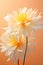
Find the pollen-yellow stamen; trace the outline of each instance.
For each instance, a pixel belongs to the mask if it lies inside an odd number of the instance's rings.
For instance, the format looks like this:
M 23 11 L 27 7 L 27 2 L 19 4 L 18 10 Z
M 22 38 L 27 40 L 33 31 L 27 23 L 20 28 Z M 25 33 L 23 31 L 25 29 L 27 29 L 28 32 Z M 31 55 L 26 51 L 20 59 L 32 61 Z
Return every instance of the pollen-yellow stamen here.
M 22 38 L 21 36 L 18 42 L 16 39 L 16 37 L 14 37 L 10 42 L 13 46 L 17 46 L 17 48 L 21 46 L 22 46 L 23 42 L 22 44 Z
M 30 18 L 29 20 L 28 17 L 26 13 L 19 13 L 16 18 L 17 21 L 22 23 L 26 22 L 30 22 Z

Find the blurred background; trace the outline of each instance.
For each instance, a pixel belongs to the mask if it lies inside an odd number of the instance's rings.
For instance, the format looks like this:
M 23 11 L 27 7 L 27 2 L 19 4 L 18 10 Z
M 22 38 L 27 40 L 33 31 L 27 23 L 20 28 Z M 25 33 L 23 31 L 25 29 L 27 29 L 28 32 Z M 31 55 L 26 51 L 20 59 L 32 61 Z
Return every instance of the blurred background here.
M 26 7 L 36 9 L 38 9 L 39 12 L 41 12 L 42 18 L 41 22 L 42 20 L 43 22 L 43 0 L 0 0 L 0 36 L 1 36 L 5 31 L 1 29 L 1 27 L 6 27 L 7 25 L 7 24 L 4 19 L 4 15 L 5 17 L 7 13 L 8 14 L 15 10 L 18 10 L 19 8 Z M 37 31 L 36 35 L 36 39 L 34 40 L 36 44 L 36 46 L 34 46 L 34 51 L 33 51 L 29 53 L 28 54 L 27 52 L 26 61 L 25 65 L 43 65 L 43 30 L 41 29 Z M 3 54 L 5 53 L 0 53 L 0 65 L 18 65 L 16 64 L 18 63 L 14 64 L 12 61 L 12 60 L 8 62 L 6 61 L 7 57 Z M 20 57 L 19 56 L 20 64 L 21 65 L 22 65 L 22 62 Z M 0 40 L 0 42 L 1 42 L 1 41 Z

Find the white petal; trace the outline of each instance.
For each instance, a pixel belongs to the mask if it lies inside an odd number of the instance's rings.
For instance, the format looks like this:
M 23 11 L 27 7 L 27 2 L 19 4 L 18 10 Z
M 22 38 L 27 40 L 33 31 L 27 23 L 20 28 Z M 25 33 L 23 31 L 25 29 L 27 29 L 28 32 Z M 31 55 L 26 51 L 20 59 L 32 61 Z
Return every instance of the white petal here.
M 7 14 L 9 15 L 5 16 L 5 20 L 9 22 L 10 20 L 11 22 L 12 15 L 11 14 Z
M 27 13 L 27 14 L 32 12 L 32 8 L 31 8 L 29 9 L 28 9 L 26 13 Z
M 10 30 L 10 27 L 3 27 L 0 29 L 9 30 Z
M 31 12 L 31 17 L 36 17 L 37 13 L 38 12 L 34 10 L 32 11 Z
M 25 51 L 21 52 L 21 56 L 24 62 L 24 56 L 25 52 L 23 52 Z
M 23 52 L 23 50 L 17 49 L 18 52 Z
M 15 65 L 16 61 L 17 63 L 18 57 L 18 53 L 17 50 L 15 54 L 14 51 L 9 57 L 9 59 L 11 59 Z
M 32 23 L 30 22 L 28 23 L 24 24 L 27 26 L 28 26 Z
M 27 9 L 25 6 L 24 8 L 20 8 L 19 13 L 25 13 Z
M 43 26 L 34 26 L 31 28 L 36 29 L 41 29 L 42 28 L 43 30 Z
M 15 64 L 16 63 L 18 59 L 18 55 L 16 53 L 14 57 L 12 60 L 14 63 Z M 15 59 L 14 60 L 14 58 L 15 58 Z
M 36 22 L 40 20 L 41 18 L 41 16 L 36 16 L 38 17 L 34 17 L 33 16 L 32 21 L 36 21 Z
M 1 52 L 4 52 L 8 49 L 5 47 L 1 49 Z
M 0 49 L 1 47 L 1 52 L 5 52 L 8 48 L 7 46 L 3 44 L 4 45 L 1 45 Z
M 38 25 L 42 25 L 43 27 L 43 22 L 34 22 L 34 24 Z
M 8 50 L 5 55 L 9 56 L 12 52 L 13 53 L 16 48 L 16 45 L 15 47 L 8 49 Z

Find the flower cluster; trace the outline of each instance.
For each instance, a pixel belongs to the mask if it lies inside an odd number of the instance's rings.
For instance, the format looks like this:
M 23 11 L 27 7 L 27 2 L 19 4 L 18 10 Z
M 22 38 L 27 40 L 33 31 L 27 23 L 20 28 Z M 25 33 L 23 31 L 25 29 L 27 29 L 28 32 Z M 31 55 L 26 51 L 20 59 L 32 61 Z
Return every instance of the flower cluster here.
M 31 41 L 34 37 L 35 32 L 39 29 L 42 28 L 43 28 L 43 23 L 41 22 L 40 21 L 41 17 L 40 13 L 38 14 L 37 10 L 34 9 L 34 11 L 31 7 L 30 9 L 23 7 L 25 8 L 21 8 L 17 11 L 13 11 L 11 14 L 9 14 L 6 16 L 5 17 L 6 22 L 8 23 L 8 27 L 2 29 L 5 29 L 6 32 L 1 36 L 1 39 L 3 43 L 1 43 L 1 52 L 7 51 L 6 52 L 5 54 L 10 57 L 8 59 L 8 60 L 12 59 L 14 61 L 17 61 L 18 57 L 18 52 L 25 54 L 24 53 L 26 45 L 26 36 L 28 36 L 28 48 L 31 43 Z M 14 60 L 14 59 L 15 59 L 16 60 Z

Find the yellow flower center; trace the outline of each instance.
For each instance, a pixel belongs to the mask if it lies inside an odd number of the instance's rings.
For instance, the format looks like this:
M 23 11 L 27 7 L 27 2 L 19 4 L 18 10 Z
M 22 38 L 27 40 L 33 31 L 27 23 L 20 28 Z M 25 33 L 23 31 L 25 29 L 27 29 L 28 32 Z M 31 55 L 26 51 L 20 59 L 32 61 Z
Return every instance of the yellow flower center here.
M 18 49 L 21 45 L 22 47 L 23 42 L 22 44 L 22 38 L 21 36 L 18 42 L 16 39 L 16 37 L 14 37 L 11 41 L 10 39 L 10 43 L 14 46 L 17 46 Z
M 16 18 L 17 22 L 21 22 L 22 23 L 26 22 L 30 22 L 30 20 L 27 15 L 26 13 L 19 13 Z

